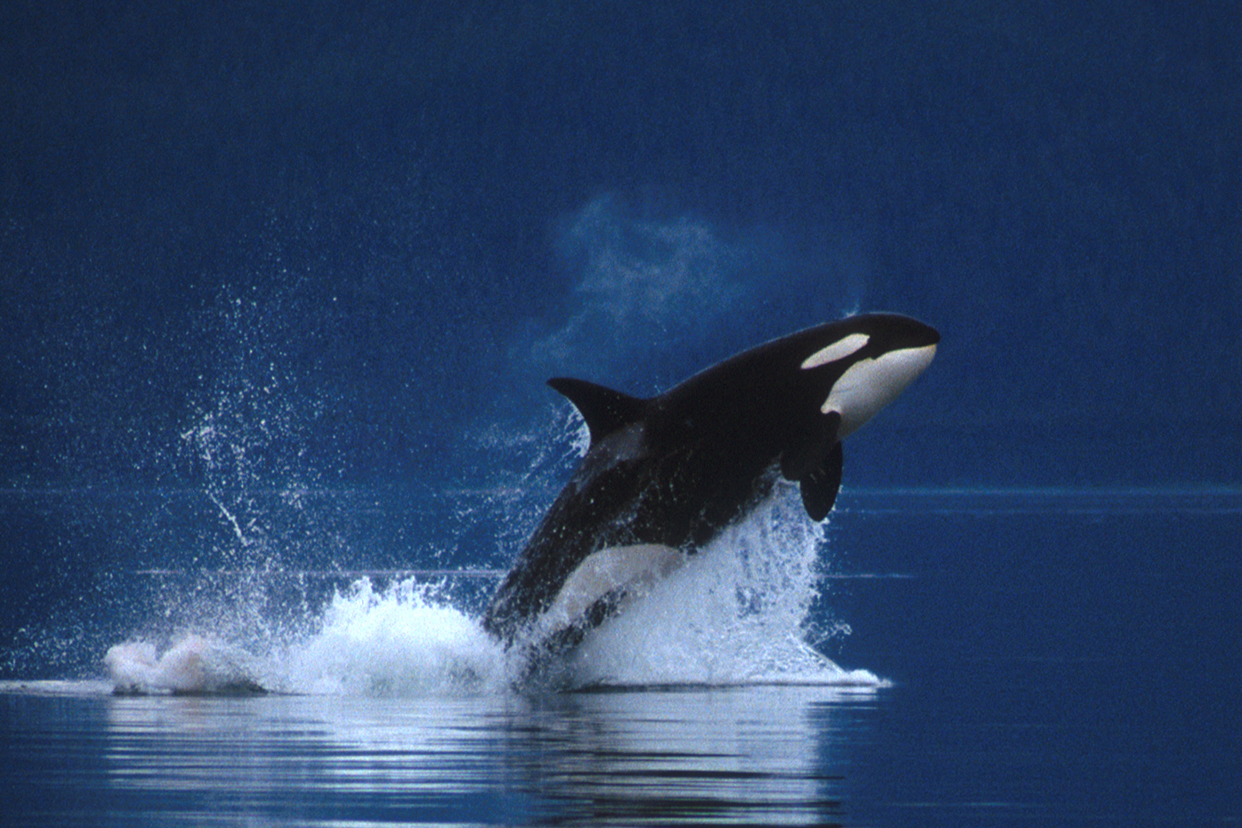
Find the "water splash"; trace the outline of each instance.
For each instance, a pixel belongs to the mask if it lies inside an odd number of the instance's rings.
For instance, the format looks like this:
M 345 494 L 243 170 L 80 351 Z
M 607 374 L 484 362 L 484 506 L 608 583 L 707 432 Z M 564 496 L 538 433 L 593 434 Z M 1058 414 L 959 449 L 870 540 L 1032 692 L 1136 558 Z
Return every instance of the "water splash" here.
M 782 485 L 776 494 L 741 523 L 725 531 L 677 572 L 655 585 L 649 594 L 587 638 L 572 656 L 570 670 L 576 683 L 614 685 L 793 683 L 879 685 L 882 680 L 867 671 L 845 671 L 806 643 L 808 638 L 823 639 L 825 625 L 842 628 L 824 621 L 809 625 L 809 611 L 821 588 L 822 527 L 806 520 L 792 487 Z
M 147 541 L 140 567 L 181 569 L 190 576 L 164 584 L 150 615 L 156 619 L 147 636 L 173 642 L 157 665 L 184 642 L 203 636 L 195 645 L 199 651 L 218 654 L 224 647 L 262 653 L 306 628 L 306 600 L 289 602 L 288 585 L 272 579 L 295 568 L 328 566 L 339 547 L 335 508 L 325 508 L 311 496 L 323 480 L 306 458 L 313 422 L 322 414 L 323 404 L 301 390 L 287 354 L 290 290 L 282 288 L 270 295 L 253 290 L 240 292 L 224 287 L 210 318 L 216 329 L 218 363 L 194 405 L 188 425 L 181 431 L 176 454 L 181 476 L 196 481 L 203 503 L 189 530 Z
M 370 579 L 364 577 L 337 594 L 328 608 L 318 632 L 305 641 L 293 646 L 285 657 L 283 685 L 296 692 L 415 696 L 496 692 L 507 685 L 503 648 L 488 636 L 474 619 L 442 597 L 442 583 L 419 583 L 413 578 L 401 580 L 384 590 L 376 590 Z
M 822 529 L 806 520 L 791 487 L 785 487 L 745 521 L 727 531 L 682 567 L 588 636 L 557 671 L 553 684 L 558 687 L 797 683 L 877 687 L 884 681 L 864 670 L 845 671 L 805 642 L 821 636 L 824 624 L 808 625 L 808 614 L 822 584 Z M 132 642 L 109 651 L 108 668 L 118 689 L 133 692 L 225 692 L 252 684 L 283 692 L 322 694 L 425 696 L 508 693 L 523 670 L 479 625 L 477 613 L 453 593 L 451 576 L 395 578 L 381 588 L 369 577 L 356 578 L 337 590 L 325 607 L 304 618 L 286 619 L 285 627 L 304 630 L 281 641 L 268 640 L 264 651 L 246 652 L 208 633 L 187 636 L 157 658 L 153 646 Z

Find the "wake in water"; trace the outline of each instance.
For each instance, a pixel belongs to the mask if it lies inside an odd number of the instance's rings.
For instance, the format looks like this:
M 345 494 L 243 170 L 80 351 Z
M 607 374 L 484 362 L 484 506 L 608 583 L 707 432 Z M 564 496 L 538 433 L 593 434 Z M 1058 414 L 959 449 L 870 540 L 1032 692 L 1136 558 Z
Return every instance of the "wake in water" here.
M 821 582 L 818 554 L 823 547 L 822 528 L 805 520 L 792 487 L 782 485 L 769 501 L 627 607 L 626 611 L 595 629 L 568 657 L 532 679 L 535 686 L 570 689 L 595 686 L 722 685 L 773 683 L 878 686 L 884 682 L 865 670 L 845 671 L 804 642 L 808 636 L 821 639 L 846 630 L 842 627 L 808 629 L 808 614 Z M 509 693 L 525 670 L 481 627 L 475 613 L 451 595 L 451 578 L 404 578 L 381 587 L 365 576 L 337 590 L 326 607 L 308 619 L 286 619 L 275 627 L 307 630 L 266 644 L 267 652 L 251 652 L 208 630 L 182 636 L 160 654 L 150 642 L 128 642 L 112 647 L 104 660 L 117 693 L 223 693 L 265 690 L 290 693 L 411 696 Z

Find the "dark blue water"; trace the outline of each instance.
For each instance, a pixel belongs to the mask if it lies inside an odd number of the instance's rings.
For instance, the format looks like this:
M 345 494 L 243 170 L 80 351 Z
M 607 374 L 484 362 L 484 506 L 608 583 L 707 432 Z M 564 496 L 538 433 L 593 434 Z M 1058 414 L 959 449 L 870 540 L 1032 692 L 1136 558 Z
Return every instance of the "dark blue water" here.
M 1242 684 L 1237 538 L 1242 527 L 1242 501 L 1234 491 L 1197 492 L 863 492 L 844 495 L 822 552 L 833 561 L 811 616 L 846 622 L 853 632 L 822 644 L 843 667 L 868 669 L 888 681 L 880 687 L 725 685 L 626 688 L 546 695 L 377 689 L 256 697 L 112 696 L 107 681 L 8 682 L 2 696 L 4 824 L 535 824 L 1184 825 L 1230 824 L 1242 816 L 1242 727 L 1237 716 Z

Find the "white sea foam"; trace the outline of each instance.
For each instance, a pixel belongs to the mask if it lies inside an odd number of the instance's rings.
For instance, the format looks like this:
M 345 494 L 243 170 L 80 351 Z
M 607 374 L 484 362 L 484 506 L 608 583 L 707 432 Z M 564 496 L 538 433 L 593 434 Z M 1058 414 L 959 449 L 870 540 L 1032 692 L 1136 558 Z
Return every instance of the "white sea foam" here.
M 258 690 L 260 686 L 261 666 L 253 656 L 234 647 L 196 634 L 191 634 L 182 638 L 157 657 L 155 647 L 148 642 L 136 641 L 127 642 L 111 647 L 103 658 L 117 693 L 143 693 L 162 692 L 185 693 L 221 693 Z
M 299 692 L 402 695 L 433 695 L 498 691 L 507 685 L 503 650 L 474 619 L 439 596 L 434 584 L 419 584 L 412 578 L 398 582 L 386 590 L 376 591 L 369 578 L 362 578 L 332 600 L 318 632 L 290 649 L 284 658 L 288 688 Z

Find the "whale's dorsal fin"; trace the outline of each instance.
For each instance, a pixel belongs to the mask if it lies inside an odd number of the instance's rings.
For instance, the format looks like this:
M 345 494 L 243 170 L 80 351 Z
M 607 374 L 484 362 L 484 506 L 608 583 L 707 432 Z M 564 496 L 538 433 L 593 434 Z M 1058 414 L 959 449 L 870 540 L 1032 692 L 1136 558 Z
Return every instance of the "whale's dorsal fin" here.
M 570 378 L 554 378 L 547 381 L 548 385 L 569 399 L 583 416 L 589 428 L 592 446 L 596 444 L 610 433 L 636 420 L 640 417 L 646 401 L 587 381 Z

